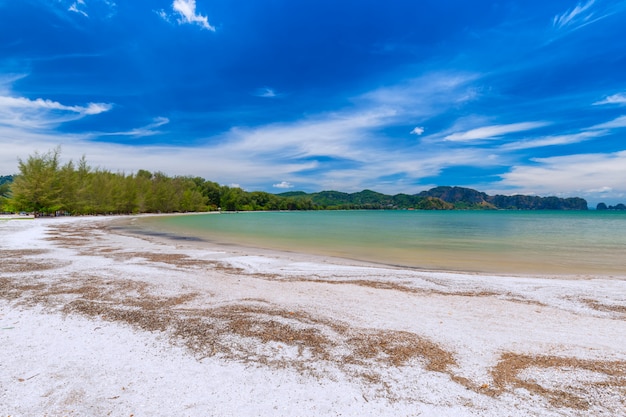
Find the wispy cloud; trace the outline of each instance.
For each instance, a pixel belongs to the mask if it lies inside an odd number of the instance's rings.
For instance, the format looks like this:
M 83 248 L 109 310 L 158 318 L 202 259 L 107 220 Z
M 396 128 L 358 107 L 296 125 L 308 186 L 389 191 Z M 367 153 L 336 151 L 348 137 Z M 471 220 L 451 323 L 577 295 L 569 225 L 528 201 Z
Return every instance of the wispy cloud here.
M 165 21 L 169 23 L 171 23 L 170 15 L 164 10 L 162 9 L 158 10 L 154 10 L 155 13 Z
M 526 139 L 509 143 L 502 145 L 499 149 L 507 151 L 527 149 L 550 146 L 563 145 L 568 145 L 578 143 L 596 138 L 611 135 L 613 129 L 626 128 L 626 116 L 620 116 L 610 121 L 591 126 L 583 129 L 579 132 L 570 134 L 545 136 L 531 139 Z
M 622 128 L 626 127 L 626 115 L 624 115 L 616 118 L 608 122 L 603 123 L 592 126 L 589 130 L 607 129 L 611 129 Z
M 444 140 L 455 142 L 466 142 L 480 140 L 487 140 L 500 138 L 503 135 L 525 131 L 542 127 L 547 125 L 549 123 L 543 122 L 522 122 L 520 123 L 505 124 L 486 126 L 477 128 L 462 132 L 458 132 L 445 136 Z
M 376 106 L 386 106 L 391 107 L 404 114 L 421 115 L 439 112 L 444 108 L 449 108 L 453 106 L 457 106 L 477 98 L 478 93 L 473 84 L 480 76 L 479 74 L 440 71 L 427 74 L 373 90 L 361 95 L 354 99 L 357 104 L 365 103 Z
M 593 105 L 612 105 L 610 104 L 626 105 L 626 93 L 619 93 L 612 95 L 608 96 L 603 99 L 593 103 Z
M 0 94 L 7 94 L 11 88 L 14 83 L 29 76 L 29 74 L 24 72 L 12 73 L 0 73 Z
M 58 102 L 40 98 L 32 100 L 22 97 L 18 97 L 0 96 L 0 108 L 31 109 L 63 110 L 86 115 L 91 115 L 101 113 L 110 110 L 111 106 L 110 104 L 98 103 L 90 103 L 86 106 L 72 106 L 64 105 Z
M 103 18 L 109 18 L 115 15 L 117 4 L 112 0 L 89 0 L 89 5 L 86 0 L 73 0 L 69 1 L 65 0 L 57 0 L 66 6 L 68 11 L 81 15 L 89 19 L 90 15 L 86 10 L 90 10 L 95 16 Z
M 596 0 L 589 0 L 584 5 L 581 3 L 577 4 L 573 9 L 568 10 L 562 14 L 554 16 L 553 21 L 553 25 L 557 28 L 563 28 L 567 26 L 579 26 L 587 22 L 592 18 L 593 14 L 590 10 L 594 4 Z
M 182 24 L 185 23 L 196 24 L 206 29 L 211 31 L 215 31 L 215 27 L 208 23 L 208 17 L 200 15 L 196 11 L 196 0 L 174 0 L 172 4 L 172 8 L 179 16 L 178 22 Z
M 234 129 L 221 138 L 221 145 L 211 148 L 210 153 L 225 159 L 241 158 L 248 162 L 237 161 L 233 166 L 246 166 L 251 162 L 266 165 L 269 173 L 279 170 L 289 178 L 314 189 L 338 189 L 346 191 L 359 191 L 365 188 L 383 189 L 387 192 L 405 192 L 416 189 L 415 183 L 421 178 L 435 176 L 448 167 L 459 165 L 470 166 L 498 166 L 502 163 L 496 158 L 491 158 L 489 150 L 475 148 L 471 149 L 455 149 L 430 143 L 418 144 L 409 149 L 394 147 L 393 142 L 380 135 L 380 129 L 393 124 L 397 113 L 389 108 L 378 108 L 377 112 L 372 110 L 319 115 L 315 117 L 290 123 L 284 123 L 245 129 Z M 238 175 L 265 175 L 260 172 L 232 172 Z M 390 182 L 384 178 L 395 175 L 404 180 Z
M 554 16 L 553 21 L 553 27 L 558 30 L 573 31 L 577 30 L 588 25 L 599 21 L 622 11 L 623 11 L 626 5 L 623 1 L 611 2 L 598 2 L 595 0 L 589 0 L 585 3 L 579 3 L 573 8 L 561 14 Z
M 353 147 L 354 143 L 361 143 L 373 138 L 371 131 L 388 123 L 388 118 L 393 117 L 396 113 L 388 109 L 371 109 L 373 110 L 322 114 L 292 123 L 276 123 L 254 128 L 232 128 L 224 137 L 223 146 L 227 146 L 231 151 L 272 155 L 282 158 L 295 159 L 322 156 L 343 158 L 347 155 L 357 159 L 364 149 L 359 150 L 359 146 Z
M 500 149 L 505 150 L 519 150 L 558 145 L 566 145 L 578 143 L 609 134 L 608 130 L 595 130 L 593 131 L 589 131 L 566 135 L 560 135 L 548 136 L 534 139 L 518 141 L 500 146 Z
M 68 121 L 80 119 L 85 116 L 99 114 L 110 110 L 113 105 L 106 103 L 89 103 L 85 106 L 76 106 L 64 105 L 59 102 L 40 98 L 33 100 L 23 97 L 3 96 L 0 96 L 0 124 L 37 128 L 42 126 L 55 125 Z
M 620 192 L 626 192 L 626 185 L 623 180 L 626 176 L 626 151 L 604 154 L 582 154 L 535 159 L 533 165 L 524 165 L 514 166 L 511 171 L 503 175 L 501 185 L 508 189 L 513 188 L 522 193 L 545 195 L 576 195 L 584 197 L 600 190 L 612 189 L 615 193 Z
M 113 132 L 106 132 L 94 133 L 93 136 L 123 136 L 140 137 L 144 137 L 151 136 L 164 133 L 157 129 L 171 121 L 167 118 L 163 117 L 156 117 L 151 124 L 127 131 Z
M 89 17 L 87 13 L 81 8 L 85 8 L 85 1 L 83 0 L 78 0 L 74 2 L 69 6 L 68 11 L 71 11 L 82 15 L 86 17 Z
M 275 89 L 268 87 L 263 87 L 258 89 L 252 94 L 255 96 L 263 98 L 274 98 L 282 96 L 276 92 Z

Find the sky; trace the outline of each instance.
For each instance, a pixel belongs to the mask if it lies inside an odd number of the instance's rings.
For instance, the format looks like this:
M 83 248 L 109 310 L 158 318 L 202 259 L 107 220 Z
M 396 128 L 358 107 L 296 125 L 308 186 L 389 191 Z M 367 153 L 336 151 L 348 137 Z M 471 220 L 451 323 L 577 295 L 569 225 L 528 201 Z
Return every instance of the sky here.
M 597 0 L 567 1 L 298 0 L 0 0 L 0 176 L 18 173 L 18 160 L 60 147 L 63 163 L 85 157 L 90 166 L 131 174 L 142 168 L 171 175 L 189 175 L 248 190 L 269 192 L 333 190 L 351 192 L 369 189 L 389 194 L 413 194 L 439 185 L 466 186 L 492 194 L 523 194 L 585 197 L 591 204 L 626 202 L 626 1 Z

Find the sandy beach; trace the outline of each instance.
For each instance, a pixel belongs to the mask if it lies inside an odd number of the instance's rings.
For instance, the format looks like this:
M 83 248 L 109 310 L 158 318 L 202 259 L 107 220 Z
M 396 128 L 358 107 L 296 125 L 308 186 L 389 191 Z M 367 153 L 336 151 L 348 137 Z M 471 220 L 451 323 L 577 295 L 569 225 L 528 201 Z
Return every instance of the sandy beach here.
M 114 226 L 116 217 L 81 218 L 0 220 L 0 416 L 543 416 L 626 416 L 626 277 L 596 276 L 561 277 L 499 276 L 412 270 L 302 254 L 266 251 L 150 236 L 131 235 Z

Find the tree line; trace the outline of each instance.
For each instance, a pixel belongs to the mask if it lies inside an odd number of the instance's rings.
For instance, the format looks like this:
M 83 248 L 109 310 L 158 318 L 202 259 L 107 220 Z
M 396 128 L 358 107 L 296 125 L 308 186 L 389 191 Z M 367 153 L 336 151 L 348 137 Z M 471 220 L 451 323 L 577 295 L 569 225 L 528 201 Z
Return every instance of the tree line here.
M 200 177 L 182 176 L 171 177 L 161 172 L 152 172 L 141 170 L 134 174 L 115 173 L 108 170 L 89 166 L 84 156 L 78 162 L 70 161 L 62 165 L 60 158 L 60 149 L 58 148 L 43 154 L 35 153 L 24 160 L 18 159 L 19 174 L 3 178 L 0 188 L 0 212 L 28 212 L 37 215 L 81 215 L 149 213 L 200 212 L 220 209 L 230 211 L 265 210 L 294 210 L 313 209 L 311 199 L 293 199 L 262 192 L 247 192 L 237 187 L 224 186 Z
M 142 169 L 133 174 L 115 173 L 105 169 L 89 167 L 84 156 L 78 162 L 70 161 L 62 165 L 60 158 L 60 149 L 57 148 L 44 154 L 35 153 L 24 160 L 19 160 L 19 173 L 14 176 L 0 177 L 0 212 L 27 212 L 42 215 L 64 214 L 73 215 L 193 212 L 220 210 L 226 211 L 367 209 L 372 210 L 391 209 L 444 210 L 490 210 L 497 209 L 520 210 L 587 210 L 587 202 L 581 198 L 564 198 L 517 195 L 511 196 L 498 195 L 492 196 L 469 188 L 441 186 L 413 195 L 404 194 L 388 195 L 369 190 L 353 193 L 326 191 L 316 193 L 292 192 L 273 194 L 258 191 L 248 192 L 238 187 L 223 186 L 200 177 L 182 176 L 171 177 L 161 172 L 150 172 Z M 610 206 L 606 209 L 622 209 Z

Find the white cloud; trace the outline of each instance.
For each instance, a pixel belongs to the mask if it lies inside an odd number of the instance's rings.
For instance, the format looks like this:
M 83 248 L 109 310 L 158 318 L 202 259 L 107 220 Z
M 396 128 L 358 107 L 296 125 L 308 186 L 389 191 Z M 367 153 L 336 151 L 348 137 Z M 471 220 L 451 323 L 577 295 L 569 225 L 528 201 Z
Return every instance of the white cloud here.
M 164 133 L 156 129 L 170 122 L 169 118 L 161 117 L 157 117 L 153 119 L 153 122 L 145 126 L 127 131 L 113 132 L 107 132 L 93 133 L 92 135 L 96 137 L 101 136 L 123 136 L 142 137 L 151 136 Z
M 258 89 L 252 94 L 255 96 L 263 98 L 274 98 L 282 96 L 276 92 L 273 88 L 265 87 L 263 87 Z
M 579 2 L 575 7 L 555 16 L 552 21 L 553 27 L 559 31 L 570 32 L 575 31 L 584 27 L 602 20 L 617 13 L 621 12 L 626 8 L 626 4 L 622 1 L 601 1 L 589 0 L 585 3 Z
M 414 134 L 419 136 L 423 134 L 425 130 L 424 127 L 416 127 L 409 133 Z
M 469 130 L 464 132 L 458 132 L 445 136 L 444 140 L 448 141 L 461 142 L 477 140 L 496 139 L 504 135 L 538 128 L 548 125 L 544 122 L 524 122 L 518 123 L 486 126 Z
M 507 188 L 514 187 L 518 192 L 543 195 L 575 195 L 584 196 L 612 189 L 614 193 L 626 192 L 626 151 L 606 154 L 583 154 L 534 159 L 532 165 L 521 165 L 515 166 L 507 173 L 503 175 L 501 184 Z
M 115 2 L 111 0 L 90 0 L 88 5 L 86 0 L 76 0 L 71 2 L 67 10 L 71 12 L 79 14 L 88 18 L 91 16 L 87 13 L 87 8 L 92 12 L 94 16 L 109 18 L 115 15 L 117 6 Z M 68 3 L 66 0 L 64 4 Z
M 506 150 L 518 150 L 550 146 L 574 144 L 594 138 L 604 136 L 608 134 L 607 130 L 596 130 L 590 131 L 567 135 L 559 135 L 543 137 L 535 139 L 525 140 L 515 142 L 503 145 L 499 149 Z
M 165 21 L 169 23 L 171 23 L 170 17 L 166 11 L 162 9 L 158 10 L 155 10 L 154 12 Z
M 108 111 L 112 108 L 112 104 L 102 103 L 89 103 L 85 106 L 73 106 L 65 105 L 55 101 L 40 98 L 33 100 L 23 97 L 3 96 L 0 96 L 0 124 L 35 128 L 48 125 L 56 125 L 67 121 L 76 120 L 88 115 L 95 115 Z
M 386 125 L 396 113 L 388 109 L 379 109 L 368 111 L 347 113 L 338 113 L 322 114 L 311 118 L 289 123 L 277 123 L 255 128 L 233 128 L 223 136 L 222 145 L 229 148 L 230 152 L 255 153 L 259 155 L 292 159 L 321 156 L 344 158 L 348 155 L 352 158 L 358 158 L 366 149 L 362 144 L 368 142 L 375 144 L 371 130 Z
M 29 76 L 27 73 L 0 73 L 0 94 L 8 94 L 12 85 L 16 82 Z
M 404 114 L 409 114 L 418 116 L 431 114 L 440 110 L 464 103 L 477 98 L 477 92 L 471 83 L 480 77 L 476 74 L 445 72 L 434 72 L 423 76 L 407 80 L 390 86 L 382 87 L 364 94 L 354 99 L 358 103 L 366 103 L 370 105 L 391 107 Z
M 610 193 L 614 191 L 614 190 L 612 187 L 604 186 L 596 189 L 593 189 L 587 190 L 591 193 L 596 193 L 601 194 Z
M 619 93 L 609 96 L 608 96 L 602 100 L 593 103 L 593 105 L 599 105 L 622 104 L 626 104 L 626 93 Z
M 578 133 L 563 135 L 555 135 L 517 141 L 502 145 L 499 149 L 506 150 L 518 150 L 535 148 L 548 146 L 563 145 L 567 145 L 581 142 L 595 138 L 606 136 L 611 134 L 611 129 L 622 128 L 626 127 L 626 116 L 620 116 L 614 120 L 589 127 Z
M 178 22 L 182 24 L 183 23 L 197 24 L 204 28 L 208 30 L 215 31 L 215 28 L 209 24 L 207 17 L 196 13 L 196 0 L 174 0 L 172 4 L 172 9 L 180 15 Z
M 68 9 L 68 11 L 71 11 L 82 15 L 86 17 L 89 17 L 87 13 L 83 10 L 80 9 L 80 7 L 84 7 L 86 5 L 85 4 L 84 0 L 78 0 L 73 3 L 72 3 Z
M 275 184 L 273 184 L 273 187 L 275 188 L 286 189 L 295 187 L 291 183 L 286 181 L 282 181 L 282 182 Z
M 79 113 L 87 115 L 93 115 L 102 113 L 108 111 L 112 108 L 112 105 L 107 103 L 89 103 L 86 108 L 78 106 L 73 106 L 69 107 L 72 108 Z
M 607 129 L 622 128 L 626 127 L 626 114 L 625 116 L 621 116 L 611 121 L 604 123 L 592 126 L 589 130 L 598 129 Z
M 91 115 L 101 113 L 111 109 L 111 105 L 103 103 L 89 103 L 86 107 L 80 106 L 68 106 L 52 100 L 45 100 L 40 98 L 33 100 L 21 97 L 0 96 L 0 108 L 29 109 L 63 110 L 82 114 Z
M 577 26 L 584 23 L 589 21 L 593 15 L 593 13 L 587 13 L 595 3 L 595 0 L 589 0 L 584 5 L 581 3 L 577 4 L 577 6 L 572 9 L 567 11 L 560 15 L 556 15 L 553 19 L 553 26 L 560 29 L 568 26 L 575 25 Z

